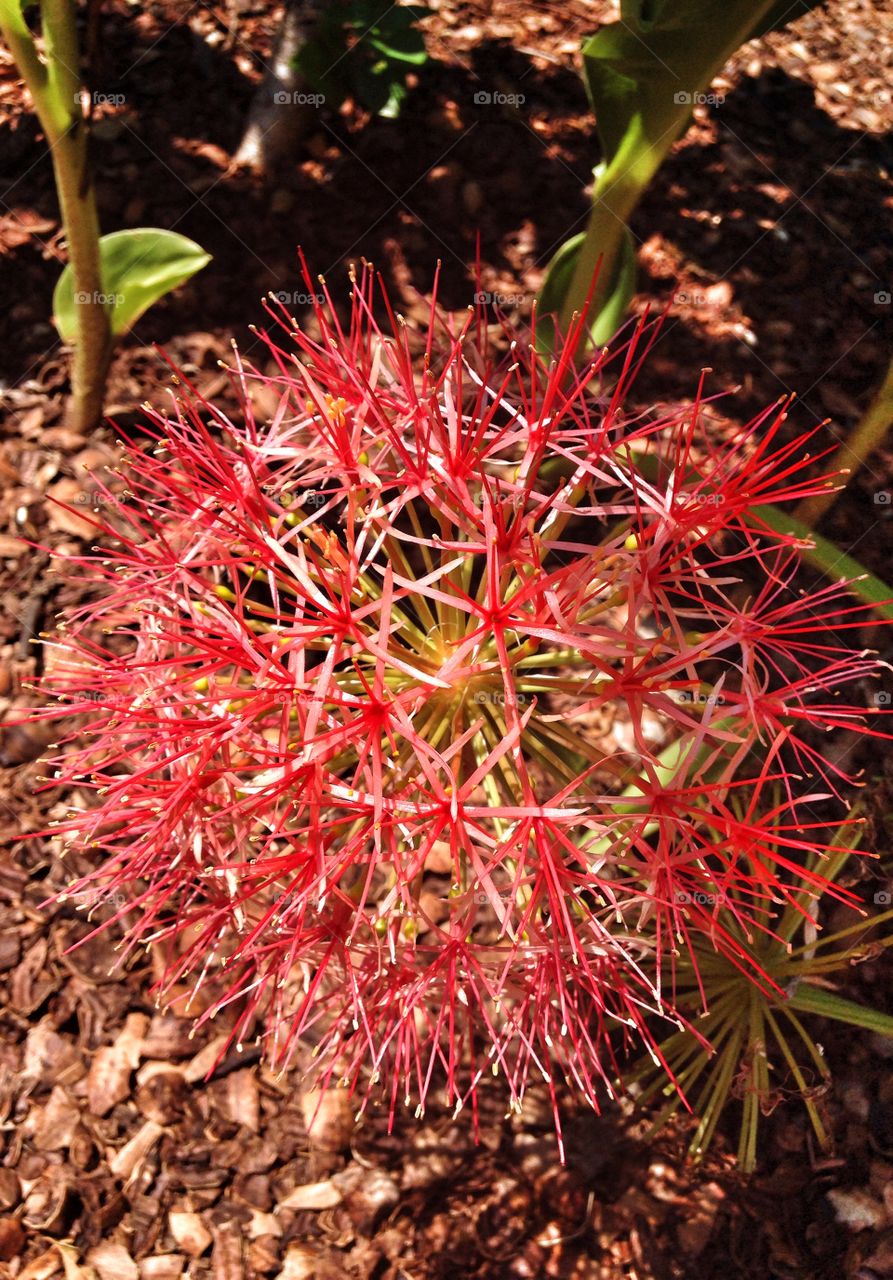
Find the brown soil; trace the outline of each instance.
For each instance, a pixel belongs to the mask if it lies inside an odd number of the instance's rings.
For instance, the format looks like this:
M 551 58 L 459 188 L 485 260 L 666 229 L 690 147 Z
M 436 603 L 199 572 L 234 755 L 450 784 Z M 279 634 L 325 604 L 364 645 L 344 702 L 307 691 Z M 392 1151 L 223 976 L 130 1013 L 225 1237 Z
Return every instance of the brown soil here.
M 67 954 L 86 926 L 74 910 L 39 906 L 65 878 L 50 842 L 24 839 L 62 810 L 62 797 L 39 790 L 41 741 L 32 730 L 8 728 L 0 744 L 0 812 L 5 828 L 0 880 L 0 1278 L 177 1276 L 398 1277 L 787 1278 L 830 1280 L 893 1276 L 893 1098 L 889 1043 L 829 1028 L 823 1042 L 836 1084 L 820 1103 L 835 1146 L 830 1156 L 813 1149 L 802 1111 L 781 1105 L 764 1123 L 760 1172 L 747 1183 L 733 1170 L 734 1114 L 702 1167 L 686 1164 L 687 1121 L 647 1145 L 642 1121 L 617 1108 L 598 1118 L 564 1104 L 570 1163 L 558 1166 L 543 1099 L 533 1094 L 522 1123 L 504 1120 L 495 1093 L 481 1115 L 480 1145 L 445 1116 L 401 1120 L 392 1137 L 379 1113 L 353 1134 L 333 1114 L 311 1142 L 296 1077 L 274 1078 L 251 1051 L 225 1059 L 206 1086 L 211 1034 L 188 1040 L 190 1021 L 158 1013 L 148 1001 L 149 961 L 111 979 L 114 935 Z M 396 123 L 322 111 L 303 151 L 267 185 L 230 167 L 244 116 L 277 22 L 267 0 L 184 6 L 172 0 L 105 0 L 89 83 L 124 104 L 97 110 L 95 162 L 104 231 L 139 225 L 175 226 L 214 254 L 210 267 L 142 319 L 115 355 L 109 401 L 114 422 L 127 431 L 145 400 L 162 403 L 168 379 L 156 343 L 211 397 L 226 395 L 218 364 L 233 337 L 251 354 L 265 290 L 304 291 L 296 267 L 297 244 L 338 295 L 346 262 L 364 255 L 380 266 L 401 310 L 420 315 L 440 257 L 442 306 L 463 309 L 472 297 L 478 235 L 481 285 L 523 320 L 552 251 L 581 224 L 597 144 L 577 70 L 579 41 L 614 10 L 606 3 L 443 0 L 426 23 L 432 61 Z M 831 417 L 824 439 L 845 438 L 881 379 L 893 338 L 892 22 L 890 0 L 846 0 L 740 52 L 712 88 L 724 101 L 701 110 L 634 218 L 642 284 L 635 309 L 670 307 L 667 323 L 636 391 L 641 403 L 689 398 L 702 368 L 711 367 L 713 389 L 742 388 L 719 408 L 734 423 L 793 389 L 792 431 Z M 0 321 L 3 432 L 0 438 L 0 710 L 24 701 L 41 653 L 31 642 L 79 588 L 61 584 L 30 540 L 66 551 L 90 542 L 91 474 L 116 457 L 111 424 L 87 441 L 62 425 L 68 366 L 48 317 L 63 254 L 49 158 L 10 59 L 0 50 L 0 287 L 8 304 Z M 890 449 L 873 458 L 826 521 L 825 532 L 881 575 L 889 571 L 891 466 Z M 875 762 L 870 793 L 876 851 L 890 856 L 890 759 Z M 849 994 L 878 1003 L 887 971 L 875 960 L 853 972 Z M 476 102 L 480 92 L 525 96 L 516 108 Z

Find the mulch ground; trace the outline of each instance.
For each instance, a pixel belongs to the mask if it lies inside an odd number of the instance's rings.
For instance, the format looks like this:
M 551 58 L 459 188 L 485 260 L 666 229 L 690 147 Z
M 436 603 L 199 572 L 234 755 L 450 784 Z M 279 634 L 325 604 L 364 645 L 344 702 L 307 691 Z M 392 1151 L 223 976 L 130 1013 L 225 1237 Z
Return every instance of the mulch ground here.
M 401 1116 L 392 1135 L 377 1111 L 355 1130 L 337 1100 L 308 1134 L 312 1106 L 296 1074 L 274 1077 L 250 1048 L 225 1058 L 205 1083 L 221 1041 L 151 1004 L 152 957 L 113 974 L 115 932 L 70 952 L 88 926 L 69 906 L 40 907 L 65 878 L 52 842 L 22 839 L 64 809 L 64 796 L 38 790 L 43 739 L 12 727 L 0 739 L 0 1189 L 0 1276 L 162 1280 L 177 1276 L 442 1278 L 519 1276 L 837 1280 L 893 1276 L 893 1095 L 890 1044 L 829 1028 L 823 1043 L 836 1083 L 820 1104 L 835 1145 L 829 1154 L 814 1149 L 802 1111 L 782 1104 L 764 1122 L 760 1170 L 747 1182 L 734 1171 L 735 1115 L 701 1167 L 685 1162 L 690 1121 L 646 1144 L 642 1119 L 619 1107 L 598 1118 L 564 1103 L 569 1165 L 558 1165 L 544 1100 L 533 1093 L 522 1120 L 506 1120 L 497 1094 L 485 1099 L 476 1146 L 469 1128 L 430 1111 L 423 1125 Z M 168 379 L 157 342 L 209 398 L 227 395 L 218 365 L 234 338 L 253 354 L 266 290 L 301 293 L 296 245 L 338 294 L 350 259 L 374 260 L 404 314 L 423 316 L 439 257 L 442 306 L 464 309 L 476 286 L 469 264 L 479 257 L 480 285 L 523 321 L 552 251 L 582 223 L 597 144 L 577 68 L 580 39 L 614 11 L 605 3 L 440 2 L 426 24 L 432 61 L 396 122 L 322 110 L 300 153 L 267 184 L 231 166 L 248 106 L 276 27 L 276 12 L 261 0 L 208 4 L 111 0 L 101 5 L 89 83 L 122 103 L 98 107 L 93 150 L 104 231 L 143 224 L 177 228 L 215 255 L 207 270 L 143 318 L 115 355 L 109 413 L 122 430 L 137 422 L 142 401 L 163 402 Z M 867 404 L 893 348 L 893 94 L 893 10 L 888 0 L 847 0 L 742 50 L 712 88 L 721 101 L 702 109 L 634 218 L 642 285 L 633 308 L 668 309 L 668 318 L 635 394 L 641 404 L 686 400 L 706 366 L 714 391 L 741 388 L 716 411 L 737 423 L 788 391 L 798 392 L 791 431 L 831 418 L 818 441 L 844 438 Z M 49 573 L 50 559 L 29 541 L 74 552 L 91 539 L 92 474 L 116 459 L 113 425 L 86 440 L 62 424 L 68 365 L 49 320 L 52 290 L 63 256 L 50 162 L 14 69 L 0 50 L 0 288 L 7 303 L 0 325 L 3 428 L 0 438 L 0 710 L 25 702 L 41 653 L 31 642 L 80 588 Z M 876 456 L 835 507 L 823 530 L 880 574 L 889 573 L 891 451 Z M 874 761 L 869 800 L 876 851 L 889 857 L 893 771 L 889 758 Z M 890 969 L 870 960 L 853 973 L 847 991 L 864 1002 L 881 1000 Z M 517 106 L 480 102 L 482 92 L 524 98 Z

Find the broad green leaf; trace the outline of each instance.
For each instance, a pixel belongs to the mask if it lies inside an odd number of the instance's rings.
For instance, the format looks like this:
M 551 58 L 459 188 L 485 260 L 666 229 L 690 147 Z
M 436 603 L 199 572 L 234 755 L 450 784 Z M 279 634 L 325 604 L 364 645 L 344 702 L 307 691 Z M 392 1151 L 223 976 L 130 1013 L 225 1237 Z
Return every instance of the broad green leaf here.
M 694 105 L 705 96 L 711 81 L 738 46 L 782 17 L 779 0 L 728 0 L 718 9 L 715 0 L 622 0 L 621 21 L 605 25 L 583 45 L 584 78 L 603 152 L 593 192 L 593 211 L 570 270 L 565 245 L 552 262 L 547 279 L 549 309 L 559 311 L 562 327 L 566 328 L 572 312 L 581 310 L 599 258 L 604 258 L 604 273 L 595 294 L 594 319 L 602 342 L 610 312 L 600 319 L 610 300 L 618 301 L 619 260 L 627 250 L 623 233 L 638 202 L 665 157 L 686 128 Z M 794 5 L 797 14 L 812 6 L 807 0 Z
M 210 261 L 210 256 L 196 243 L 177 233 L 157 228 L 137 228 L 108 234 L 100 238 L 100 266 L 104 300 L 108 308 L 112 336 L 116 337 L 125 332 L 158 300 L 189 279 Z M 70 266 L 66 266 L 56 285 L 53 297 L 54 318 L 60 334 L 67 343 L 77 339 L 77 307 L 81 301 L 75 296 L 73 274 Z
M 396 118 L 407 92 L 406 79 L 412 68 L 423 65 L 428 59 L 423 34 L 414 25 L 432 11 L 422 6 L 386 6 L 382 0 L 354 0 L 353 4 L 329 6 L 324 12 L 312 36 L 294 57 L 293 65 L 310 84 L 324 94 L 328 106 L 337 108 L 346 98 L 352 97 L 363 107 L 385 118 Z

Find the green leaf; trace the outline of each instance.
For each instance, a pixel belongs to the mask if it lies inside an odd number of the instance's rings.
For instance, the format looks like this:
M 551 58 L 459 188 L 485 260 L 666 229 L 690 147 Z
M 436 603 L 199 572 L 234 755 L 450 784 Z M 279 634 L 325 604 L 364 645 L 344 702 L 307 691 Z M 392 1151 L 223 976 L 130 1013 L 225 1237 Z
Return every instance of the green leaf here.
M 586 232 L 580 232 L 563 243 L 550 261 L 538 298 L 538 310 L 541 316 L 548 316 L 559 311 L 563 300 L 567 292 Z
M 800 552 L 803 559 L 830 580 L 848 579 L 850 593 L 870 605 L 880 617 L 893 619 L 893 587 L 869 572 L 861 562 L 842 552 L 834 543 L 818 534 L 800 520 L 777 507 L 767 504 L 753 508 L 747 522 L 758 528 L 761 522 L 777 533 L 788 534 L 803 542 Z
M 363 40 L 392 60 L 408 62 L 414 65 L 423 65 L 428 59 L 423 33 L 414 25 L 419 17 L 425 16 L 424 11 L 414 13 L 407 8 L 400 7 L 390 10 L 386 20 L 376 23 L 374 27 L 363 36 Z
M 885 1014 L 878 1010 L 857 1004 L 824 988 L 801 983 L 790 998 L 788 1004 L 799 1011 L 813 1013 L 888 1037 L 893 1039 L 893 1016 Z
M 100 266 L 104 300 L 109 310 L 111 335 L 116 337 L 127 331 L 154 303 L 189 279 L 212 259 L 198 244 L 177 233 L 157 228 L 139 228 L 108 234 L 100 238 Z M 76 308 L 83 301 L 75 296 L 72 267 L 66 266 L 56 285 L 53 297 L 54 318 L 61 337 L 67 342 L 75 341 L 77 335 Z
M 350 94 L 349 64 L 352 51 L 347 48 L 345 22 L 337 19 L 334 10 L 328 9 L 320 20 L 311 39 L 301 46 L 292 59 L 292 66 L 308 83 L 312 88 L 324 94 L 329 108 L 336 110 Z
M 376 114 L 385 114 L 391 107 L 391 118 L 396 115 L 399 108 L 399 99 L 396 93 L 398 86 L 391 77 L 389 64 L 384 60 L 371 65 L 365 65 L 355 70 L 353 77 L 353 92 L 358 101 L 368 110 Z
M 668 151 L 686 129 L 692 110 L 731 54 L 761 26 L 779 15 L 775 0 L 727 0 L 719 10 L 714 0 L 622 0 L 620 22 L 605 25 L 583 45 L 584 78 L 603 152 L 593 192 L 592 214 L 570 271 L 567 256 L 559 250 L 548 280 L 550 310 L 559 310 L 561 323 L 566 328 L 572 313 L 580 310 L 601 255 L 606 270 L 596 290 L 594 315 L 597 325 L 620 276 L 619 259 L 627 251 L 622 232 Z M 607 319 L 597 340 L 602 339 Z
M 755 39 L 770 31 L 782 29 L 822 4 L 825 0 L 793 0 L 776 0 L 769 12 L 758 22 L 753 25 L 749 39 Z
M 396 117 L 406 96 L 406 80 L 413 67 L 422 66 L 429 58 L 422 33 L 414 25 L 432 11 L 422 6 L 402 5 L 385 7 L 384 0 L 354 0 L 353 4 L 329 6 L 324 12 L 312 36 L 293 58 L 293 65 L 310 85 L 324 94 L 329 107 L 337 107 L 350 96 L 368 110 L 386 118 Z
M 380 53 L 390 61 L 403 62 L 413 65 L 422 65 L 429 59 L 425 48 L 410 50 L 401 50 L 395 47 L 394 42 L 382 40 L 371 36 L 367 38 L 368 45 Z
M 608 342 L 620 328 L 636 286 L 637 259 L 635 244 L 629 229 L 624 229 L 614 276 L 607 295 L 591 322 L 592 341 L 599 346 Z
M 590 327 L 593 342 L 599 346 L 609 341 L 621 326 L 631 298 L 635 290 L 637 261 L 634 241 L 628 229 L 623 227 L 618 255 L 614 263 L 613 278 L 609 287 L 597 293 L 590 318 Z M 539 316 L 538 331 L 545 327 L 544 339 L 548 350 L 554 345 L 554 327 L 550 317 L 560 310 L 574 272 L 586 233 L 580 233 L 563 244 L 550 263 L 540 293 L 538 303 Z M 603 263 L 602 271 L 610 270 L 609 264 Z
M 379 116 L 386 119 L 396 119 L 399 115 L 407 94 L 406 86 L 402 82 L 396 81 L 391 83 L 388 99 L 378 112 Z

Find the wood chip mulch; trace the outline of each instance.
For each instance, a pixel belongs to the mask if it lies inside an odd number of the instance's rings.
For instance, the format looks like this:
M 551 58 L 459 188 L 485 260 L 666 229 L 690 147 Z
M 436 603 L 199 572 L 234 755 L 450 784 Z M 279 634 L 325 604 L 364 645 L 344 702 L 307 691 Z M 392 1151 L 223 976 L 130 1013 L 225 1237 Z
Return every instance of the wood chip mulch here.
M 829 1155 L 813 1148 L 802 1111 L 782 1105 L 764 1121 L 760 1171 L 747 1183 L 734 1171 L 735 1115 L 701 1167 L 685 1162 L 690 1120 L 647 1144 L 642 1119 L 619 1107 L 597 1118 L 563 1101 L 569 1164 L 559 1166 L 545 1099 L 534 1090 L 521 1120 L 507 1120 L 496 1089 L 483 1097 L 478 1145 L 467 1124 L 431 1110 L 423 1123 L 374 1111 L 356 1128 L 346 1096 L 338 1093 L 317 1111 L 297 1072 L 273 1076 L 250 1045 L 217 1061 L 227 1028 L 215 1025 L 190 1038 L 191 1020 L 155 1009 L 149 993 L 158 959 L 142 954 L 115 971 L 117 928 L 72 951 L 90 928 L 71 904 L 42 905 L 66 880 L 53 841 L 35 837 L 70 799 L 40 788 L 48 735 L 5 724 L 0 753 L 0 1280 L 168 1280 L 176 1277 L 400 1280 L 523 1277 L 659 1280 L 882 1280 L 893 1275 L 893 1058 L 890 1043 L 829 1028 L 823 1043 L 836 1083 L 820 1104 L 835 1146 Z M 276 8 L 267 2 L 181 5 L 174 0 L 106 0 L 94 83 L 126 101 L 101 111 L 95 150 L 103 226 L 175 225 L 215 254 L 209 269 L 153 310 L 117 351 L 109 411 L 122 432 L 138 421 L 140 402 L 166 397 L 157 340 L 210 398 L 226 395 L 218 364 L 234 335 L 249 349 L 264 290 L 297 288 L 295 245 L 333 278 L 346 260 L 364 254 L 380 265 L 403 311 L 419 308 L 441 255 L 443 304 L 467 305 L 478 231 L 484 288 L 528 300 L 553 249 L 583 215 L 596 144 L 577 68 L 580 38 L 615 12 L 609 3 L 442 0 L 426 23 L 434 62 L 396 123 L 324 116 L 303 153 L 269 186 L 229 170 L 243 118 L 276 26 Z M 670 319 L 638 390 L 642 403 L 690 397 L 701 367 L 742 392 L 723 412 L 739 422 L 790 388 L 801 393 L 793 427 L 831 417 L 842 436 L 864 410 L 893 346 L 892 35 L 889 0 L 845 0 L 739 52 L 714 86 L 724 102 L 701 111 L 634 218 L 642 284 L 635 307 L 670 305 Z M 62 250 L 50 165 L 13 66 L 0 50 L 0 288 L 9 305 L 0 321 L 0 715 L 23 704 L 46 651 L 33 642 L 81 587 L 60 578 L 36 543 L 74 554 L 93 540 L 90 518 L 100 498 L 91 477 L 115 462 L 115 429 L 85 440 L 62 425 L 68 366 L 48 318 Z M 878 455 L 831 515 L 828 534 L 885 574 L 893 509 L 873 500 L 893 487 L 893 453 Z M 876 851 L 890 857 L 893 764 L 878 759 L 870 791 Z M 877 960 L 854 971 L 852 996 L 868 1002 L 889 986 L 890 964 Z M 523 110 L 493 111 L 474 102 L 482 86 L 527 96 Z

